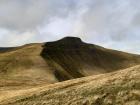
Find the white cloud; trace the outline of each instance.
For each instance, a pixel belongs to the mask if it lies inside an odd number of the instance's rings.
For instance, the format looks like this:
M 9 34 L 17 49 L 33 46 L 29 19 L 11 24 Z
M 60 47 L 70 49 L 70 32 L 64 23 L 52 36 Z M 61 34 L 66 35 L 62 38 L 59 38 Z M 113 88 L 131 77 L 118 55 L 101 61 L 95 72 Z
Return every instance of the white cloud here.
M 32 29 L 36 29 L 37 27 L 41 25 L 45 22 L 49 22 L 51 18 L 56 16 L 57 17 L 64 17 L 68 15 L 70 11 L 71 12 L 75 7 L 75 4 L 73 0 L 69 1 L 71 2 L 64 0 L 59 1 L 57 0 L 1 0 L 0 3 L 0 27 L 9 29 L 14 30 L 20 31 L 24 31 Z
M 32 39 L 35 37 L 33 36 L 37 33 L 33 32 L 27 32 L 21 33 L 14 31 L 10 32 L 12 31 L 5 30 L 4 32 L 4 29 L 2 33 L 1 34 L 3 35 L 0 35 L 1 36 L 0 39 L 1 46 L 10 46 L 8 47 L 13 46 L 18 46 L 22 44 L 30 43 L 36 41 Z
M 76 36 L 80 37 L 85 41 L 101 45 L 106 47 L 133 52 L 140 53 L 140 49 L 138 47 L 134 47 L 134 45 L 138 44 L 137 40 L 140 40 L 140 18 L 139 20 L 140 14 L 140 0 L 68 0 L 11 0 L 1 0 L 0 3 L 0 46 L 9 46 L 20 45 L 25 43 L 46 41 L 55 40 L 68 35 L 71 36 Z

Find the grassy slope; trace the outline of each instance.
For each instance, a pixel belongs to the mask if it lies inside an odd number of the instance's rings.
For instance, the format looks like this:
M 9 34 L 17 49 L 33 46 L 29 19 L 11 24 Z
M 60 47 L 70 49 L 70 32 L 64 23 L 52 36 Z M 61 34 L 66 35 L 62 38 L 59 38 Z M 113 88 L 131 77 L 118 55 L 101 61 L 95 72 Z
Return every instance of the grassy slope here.
M 93 76 L 86 77 L 78 79 L 71 80 L 47 86 L 42 86 L 34 88 L 28 90 L 24 90 L 19 92 L 14 92 L 10 93 L 13 95 L 7 97 L 5 100 L 1 100 L 1 105 L 140 105 L 140 66 L 137 66 L 123 70 L 111 73 L 104 74 Z
M 23 104 L 32 105 L 34 102 L 37 105 L 43 105 L 46 101 L 49 105 L 53 104 L 56 105 L 61 101 L 60 105 L 63 105 L 63 103 L 71 102 L 73 105 L 78 104 L 80 105 L 85 102 L 83 105 L 88 105 L 87 103 L 92 103 L 92 101 L 96 103 L 95 105 L 100 105 L 99 101 L 100 102 L 104 102 L 105 100 L 102 101 L 102 97 L 106 97 L 106 92 L 110 91 L 110 89 L 116 89 L 116 88 L 120 91 L 122 90 L 121 85 L 126 84 L 125 88 L 128 87 L 128 92 L 119 93 L 123 95 L 127 94 L 131 94 L 130 89 L 136 89 L 139 94 L 139 84 L 135 83 L 139 81 L 129 77 L 134 73 L 135 76 L 135 73 L 138 80 L 139 73 L 139 67 L 136 67 L 137 69 L 134 68 L 134 71 L 130 69 L 121 72 L 95 76 L 86 78 L 69 81 L 64 82 L 59 84 L 51 85 L 48 86 L 48 84 L 69 79 L 72 79 L 80 77 L 103 73 L 112 72 L 121 69 L 126 68 L 140 64 L 140 59 L 139 55 L 130 54 L 113 50 L 106 49 L 101 47 L 89 44 L 81 43 L 81 40 L 77 42 L 66 40 L 63 39 L 55 42 L 51 42 L 49 46 L 46 44 L 43 48 L 42 45 L 44 44 L 31 44 L 20 47 L 15 48 L 11 50 L 5 50 L 0 52 L 0 101 L 5 100 L 4 102 L 15 101 L 15 99 L 19 99 L 14 105 L 19 104 L 19 105 Z M 120 78 L 118 82 L 113 82 L 110 78 Z M 121 103 L 128 100 L 120 99 Z M 114 97 L 112 93 L 110 93 L 109 97 Z M 94 94 L 98 89 L 99 94 Z M 124 81 L 124 77 L 127 79 L 128 77 L 128 81 Z M 108 84 L 103 80 L 109 80 Z M 136 97 L 133 99 L 139 98 L 136 92 Z M 123 77 L 116 76 L 120 73 L 123 73 L 119 75 Z M 131 84 L 131 79 L 135 82 Z M 31 97 L 29 97 L 27 93 L 30 93 Z M 39 96 L 35 96 L 32 94 L 38 94 Z M 89 102 L 87 102 L 86 97 L 88 97 Z M 126 85 L 130 84 L 130 88 Z M 92 90 L 94 95 L 92 98 Z M 84 95 L 82 97 L 80 92 Z M 131 86 L 134 84 L 137 86 Z M 21 101 L 20 98 L 24 98 Z M 132 97 L 128 95 L 129 98 Z
M 2 53 L 0 55 L 0 85 L 1 87 L 5 86 L 24 85 L 36 84 L 40 84 L 45 82 L 46 83 L 52 83 L 57 81 L 53 75 L 53 73 L 51 73 L 49 68 L 45 61 L 44 60 L 40 55 L 40 54 L 42 50 L 42 44 L 29 44 L 31 45 L 27 45 L 20 47 L 13 51 Z
M 46 84 L 55 83 L 59 81 L 62 81 L 81 77 L 86 76 L 103 73 L 110 72 L 124 68 L 130 67 L 139 64 L 139 59 L 140 57 L 137 55 L 130 54 L 112 50 L 107 49 L 97 46 L 84 43 L 79 39 L 69 39 L 65 38 L 63 39 L 55 42 L 51 42 L 49 46 L 47 45 L 48 43 L 43 47 L 41 46 L 44 44 L 31 44 L 20 47 L 15 48 L 10 51 L 9 50 L 3 53 L 0 53 L 0 87 L 13 86 L 27 86 L 31 85 L 31 86 L 45 83 Z M 40 55 L 42 54 L 43 56 Z
M 138 64 L 140 63 L 140 56 L 132 54 L 130 54 L 118 51 L 107 49 L 104 48 L 99 46 L 88 44 L 83 42 L 79 39 L 71 38 L 67 38 L 66 36 L 66 38 L 53 42 L 46 43 L 42 52 L 42 55 L 45 59 L 48 64 L 53 68 L 55 76 L 57 77 L 59 81 L 62 81 L 70 79 L 77 78 L 85 76 L 89 76 L 91 75 L 105 73 L 115 71 L 121 69 L 127 68 Z

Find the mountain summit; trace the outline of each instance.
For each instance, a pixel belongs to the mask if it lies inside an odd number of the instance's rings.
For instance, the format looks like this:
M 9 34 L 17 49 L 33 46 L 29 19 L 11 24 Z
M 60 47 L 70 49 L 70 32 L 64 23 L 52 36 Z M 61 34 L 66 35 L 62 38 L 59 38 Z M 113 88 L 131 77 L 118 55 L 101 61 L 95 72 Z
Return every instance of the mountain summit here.
M 109 72 L 115 71 L 120 69 L 130 67 L 133 65 L 137 64 L 139 62 L 139 56 L 122 52 L 108 49 L 95 45 L 91 44 L 88 44 L 84 42 L 79 38 L 73 37 L 66 37 L 57 41 L 51 42 L 47 42 L 43 47 L 42 53 L 41 54 L 42 56 L 51 68 L 54 73 L 56 78 L 60 81 L 69 80 L 69 79 L 78 78 L 91 75 Z
M 56 42 L 65 43 L 73 44 L 70 42 L 76 43 L 74 44 L 83 43 L 81 39 L 77 37 L 65 37 L 61 39 Z
M 51 49 L 55 50 L 60 49 L 65 49 L 63 50 L 68 49 L 73 49 L 80 48 L 86 43 L 83 43 L 81 39 L 76 37 L 64 37 L 64 38 L 57 41 L 52 42 L 48 42 L 44 45 L 48 48 L 46 49 Z
M 90 44 L 88 44 L 84 42 L 79 38 L 75 37 L 65 37 L 65 38 L 52 42 L 43 43 L 29 44 L 23 46 L 8 50 L 3 51 L 5 52 L 0 53 L 0 86 L 10 86 L 10 84 L 13 84 L 17 86 L 22 84 L 23 85 L 44 84 L 42 83 L 48 84 L 55 83 L 59 81 L 63 81 L 93 75 L 111 72 L 126 68 L 133 66 L 134 66 L 140 63 L 140 57 L 139 55 L 131 54 L 113 50 L 107 49 L 96 45 Z
M 28 105 L 32 104 L 41 105 L 39 104 L 60 105 L 66 105 L 70 104 L 75 105 L 91 105 L 96 104 L 103 105 L 112 105 L 117 99 L 116 104 L 123 103 L 130 100 L 139 100 L 139 91 L 135 90 L 140 86 L 138 77 L 140 76 L 139 72 L 140 68 L 139 64 L 140 64 L 140 55 L 131 54 L 119 51 L 104 48 L 93 44 L 89 44 L 84 42 L 79 38 L 73 37 L 65 37 L 65 38 L 52 42 L 42 43 L 28 44 L 20 47 L 8 48 L 0 48 L 0 105 L 19 105 L 24 104 Z M 136 66 L 135 68 L 126 69 L 126 68 Z M 138 103 L 134 104 L 128 104 L 131 105 L 139 105 Z M 60 82 L 64 80 L 66 82 Z M 133 87 L 134 91 L 131 91 Z M 81 77 L 86 77 L 82 79 Z M 109 100 L 108 102 L 105 100 Z M 6 102 L 7 104 L 3 104 Z M 96 75 L 101 74 L 103 75 Z M 79 78 L 81 79 L 75 79 Z M 44 88 L 41 87 L 44 86 Z

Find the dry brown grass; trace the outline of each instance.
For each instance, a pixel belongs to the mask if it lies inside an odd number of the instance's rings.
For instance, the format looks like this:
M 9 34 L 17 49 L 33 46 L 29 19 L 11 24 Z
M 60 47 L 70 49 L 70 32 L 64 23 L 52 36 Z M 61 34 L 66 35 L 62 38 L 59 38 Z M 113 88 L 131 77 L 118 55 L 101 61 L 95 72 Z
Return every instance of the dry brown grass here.
M 1 100 L 1 105 L 140 105 L 140 66 L 136 66 L 134 67 L 116 72 L 87 77 L 67 81 L 50 85 L 39 86 L 32 88 L 24 90 L 12 91 L 0 95 Z M 5 95 L 6 97 L 2 96 Z
M 6 86 L 10 86 L 33 85 L 45 83 L 53 83 L 57 81 L 53 75 L 53 74 L 50 69 L 46 62 L 44 60 L 40 55 L 40 54 L 42 50 L 42 44 L 29 44 L 31 45 L 27 45 L 17 48 L 16 50 L 10 51 L 3 53 L 0 54 L 0 87 Z
M 76 78 L 88 76 L 97 74 L 106 73 L 133 66 L 134 66 L 140 63 L 140 57 L 137 55 L 116 51 L 108 49 L 94 45 L 84 43 L 79 39 L 74 40 L 72 37 L 73 43 L 71 43 L 71 38 L 66 38 L 63 39 L 55 42 L 51 42 L 48 47 L 48 43 L 43 47 L 41 47 L 45 44 L 30 44 L 15 48 L 11 50 L 7 50 L 3 53 L 0 53 L 0 87 L 9 86 L 21 86 L 21 85 L 25 86 L 41 84 L 45 83 L 48 84 L 55 83 L 59 81 L 62 81 Z M 42 54 L 43 56 L 40 55 Z
M 78 44 L 82 42 L 80 41 L 76 42 L 76 50 L 74 45 L 71 46 L 71 40 L 68 44 L 68 50 L 67 45 L 61 46 L 61 43 L 65 44 L 62 39 L 60 45 L 55 42 L 50 48 L 47 46 L 42 47 L 43 44 L 31 44 L 5 51 L 0 53 L 0 104 L 2 105 L 6 104 L 17 105 L 103 105 L 120 105 L 124 104 L 133 105 L 139 105 L 139 86 L 140 88 L 139 79 L 140 73 L 139 66 L 121 71 L 115 73 L 114 71 L 134 66 L 140 63 L 140 56 L 138 55 L 130 54 L 118 51 L 107 49 L 94 45 L 84 43 Z M 56 82 L 61 81 L 67 80 L 70 79 L 74 79 L 69 81 L 58 83 Z M 89 76 L 90 75 L 94 76 L 79 79 L 75 79 L 76 78 Z M 99 75 L 95 76 L 95 74 L 101 74 L 103 75 Z M 101 73 L 109 73 L 105 75 Z M 107 72 L 113 72 L 112 74 Z M 54 85 L 51 83 L 56 83 Z

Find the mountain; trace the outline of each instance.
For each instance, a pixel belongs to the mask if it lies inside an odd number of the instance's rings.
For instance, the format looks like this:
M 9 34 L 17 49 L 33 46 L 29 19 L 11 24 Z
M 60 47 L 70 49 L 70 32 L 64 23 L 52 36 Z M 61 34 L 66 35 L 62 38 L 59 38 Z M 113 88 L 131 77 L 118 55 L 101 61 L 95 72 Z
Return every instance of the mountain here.
M 71 80 L 54 84 L 50 85 L 46 85 L 35 87 L 29 89 L 10 91 L 2 95 L 0 95 L 0 105 L 140 105 L 140 65 L 137 66 L 118 71 L 109 73 L 92 76 L 76 79 Z
M 104 73 L 113 72 L 118 70 L 123 69 L 137 65 L 140 63 L 140 57 L 139 55 L 131 54 L 104 48 L 96 45 L 90 44 L 83 42 L 80 38 L 72 37 L 66 37 L 55 42 L 39 43 L 29 44 L 19 47 L 17 47 L 11 50 L 5 50 L 4 52 L 0 53 L 0 87 L 9 86 L 34 86 L 42 84 L 49 84 L 67 80 L 83 77 L 100 74 Z
M 132 54 L 124 52 L 109 49 L 96 45 L 83 42 L 80 38 L 74 37 L 66 37 L 64 38 L 53 42 L 41 43 L 36 43 L 24 45 L 25 46 L 6 48 L 0 48 L 0 105 L 139 105 L 140 103 L 140 55 Z
M 130 67 L 136 65 L 140 63 L 140 56 L 138 55 L 130 54 L 118 51 L 107 49 L 104 48 L 99 46 L 85 43 L 79 38 L 71 37 L 66 37 L 62 39 L 54 42 L 49 42 L 45 44 L 43 49 L 42 54 L 43 57 L 53 70 L 56 77 L 59 81 L 69 80 L 70 79 L 82 77 L 91 75 L 103 73 L 110 72 L 125 68 Z

